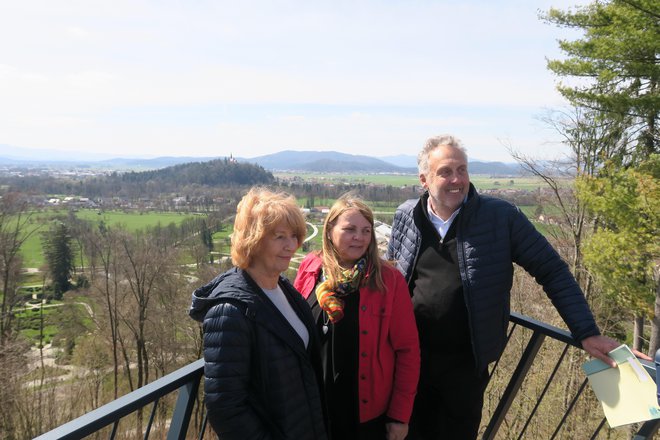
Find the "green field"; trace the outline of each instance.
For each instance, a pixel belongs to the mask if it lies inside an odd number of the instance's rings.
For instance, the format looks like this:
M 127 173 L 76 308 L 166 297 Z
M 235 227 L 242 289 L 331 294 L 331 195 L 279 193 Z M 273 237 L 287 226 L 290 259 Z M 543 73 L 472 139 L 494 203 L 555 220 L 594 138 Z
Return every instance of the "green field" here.
M 320 174 L 316 173 L 288 172 L 273 173 L 276 178 L 288 181 L 295 180 L 300 180 L 308 182 L 317 182 L 321 184 L 326 184 L 330 183 L 334 184 L 345 183 L 350 184 L 369 183 L 395 186 L 397 187 L 419 185 L 419 178 L 415 175 L 393 174 L 352 174 L 328 173 Z
M 81 209 L 74 212 L 77 218 L 94 222 L 103 222 L 110 226 L 121 226 L 130 231 L 135 231 L 158 225 L 166 226 L 171 223 L 178 225 L 186 218 L 192 216 L 192 214 L 165 212 L 150 212 L 146 213 L 115 211 L 99 211 L 95 209 Z M 21 248 L 25 267 L 41 267 L 44 263 L 41 241 L 41 231 L 48 231 L 48 222 L 58 216 L 67 215 L 67 211 L 53 210 L 34 214 L 32 225 L 35 231 L 25 242 Z
M 338 183 L 353 184 L 357 184 L 361 183 L 368 184 L 390 185 L 394 187 L 420 186 L 418 175 L 388 174 L 326 174 L 304 173 L 274 173 L 276 177 L 287 181 L 294 180 L 300 180 L 310 182 L 327 183 L 340 184 Z M 543 181 L 539 178 L 535 177 L 494 177 L 479 175 L 471 175 L 470 178 L 473 184 L 479 189 L 502 189 L 506 188 L 510 189 L 529 190 L 536 189 L 544 185 Z M 321 203 L 315 200 L 316 205 L 321 205 Z
M 145 213 L 133 212 L 111 211 L 99 211 L 91 209 L 84 209 L 76 212 L 77 218 L 85 220 L 96 221 L 102 221 L 108 225 L 114 226 L 121 225 L 130 231 L 135 231 L 160 224 L 164 226 L 174 222 L 178 226 L 185 218 L 193 216 L 190 214 L 167 212 L 149 212 Z
M 505 189 L 528 190 L 534 190 L 545 186 L 545 184 L 540 178 L 534 177 L 491 177 L 476 175 L 470 177 L 470 179 L 477 189 L 483 190 L 490 189 Z

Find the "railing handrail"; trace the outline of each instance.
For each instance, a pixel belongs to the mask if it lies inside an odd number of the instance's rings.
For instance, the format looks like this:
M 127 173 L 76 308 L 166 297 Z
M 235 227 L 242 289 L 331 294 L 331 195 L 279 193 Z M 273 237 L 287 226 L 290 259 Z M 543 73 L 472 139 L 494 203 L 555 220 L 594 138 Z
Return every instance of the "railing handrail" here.
M 582 348 L 581 344 L 573 338 L 572 334 L 568 331 L 551 325 L 527 316 L 514 312 L 510 312 L 510 321 L 532 330 L 578 348 Z
M 166 395 L 197 378 L 203 373 L 204 361 L 200 359 L 154 381 L 121 397 L 54 429 L 35 438 L 34 440 L 67 439 L 77 439 L 93 433 L 153 402 L 161 397 Z
M 36 440 L 65 439 L 77 439 L 96 432 L 145 406 L 178 389 L 179 394 L 172 418 L 167 439 L 181 439 L 185 438 L 192 407 L 198 394 L 199 381 L 203 374 L 204 360 L 200 359 L 149 384 L 37 437 Z M 501 398 L 498 407 L 492 415 L 483 438 L 490 439 L 494 437 L 521 385 L 545 337 L 549 337 L 571 346 L 581 348 L 580 344 L 572 336 L 570 332 L 515 312 L 511 312 L 509 321 L 515 325 L 532 330 L 532 335 L 504 393 Z M 635 438 L 640 439 L 650 438 L 660 425 L 660 420 L 645 422 Z M 655 380 L 655 364 L 651 362 L 642 362 Z M 566 412 L 555 433 L 561 428 L 568 412 Z M 594 437 L 604 424 L 604 418 L 594 434 Z M 582 393 L 580 389 L 574 400 Z M 203 437 L 201 432 L 199 438 Z

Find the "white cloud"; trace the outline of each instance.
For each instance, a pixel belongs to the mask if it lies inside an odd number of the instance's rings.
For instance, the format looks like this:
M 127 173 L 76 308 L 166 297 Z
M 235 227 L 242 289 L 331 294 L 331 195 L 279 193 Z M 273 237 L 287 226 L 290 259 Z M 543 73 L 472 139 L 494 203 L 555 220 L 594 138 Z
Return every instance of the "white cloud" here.
M 90 34 L 88 31 L 82 28 L 74 26 L 71 26 L 66 28 L 66 33 L 71 36 L 75 38 L 83 39 L 89 36 Z

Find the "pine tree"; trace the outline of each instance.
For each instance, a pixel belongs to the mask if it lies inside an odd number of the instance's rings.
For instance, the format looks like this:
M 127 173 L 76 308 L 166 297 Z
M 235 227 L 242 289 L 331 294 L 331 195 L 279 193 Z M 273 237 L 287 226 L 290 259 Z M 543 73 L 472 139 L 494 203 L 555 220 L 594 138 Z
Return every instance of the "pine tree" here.
M 74 255 L 72 247 L 72 239 L 69 228 L 66 224 L 58 221 L 51 226 L 50 230 L 42 235 L 43 248 L 46 260 L 48 264 L 53 286 L 54 296 L 57 299 L 61 299 L 63 294 L 71 287 L 70 279 L 74 266 Z
M 613 170 L 604 177 L 578 180 L 578 185 L 581 199 L 601 218 L 602 226 L 590 239 L 585 249 L 585 261 L 591 272 L 596 278 L 604 291 L 613 302 L 640 317 L 651 318 L 655 315 L 654 330 L 651 337 L 650 351 L 654 352 L 659 347 L 658 314 L 656 299 L 658 292 L 659 275 L 657 271 L 657 262 L 660 257 L 660 245 L 657 239 L 660 229 L 660 155 L 652 155 L 650 159 L 635 168 Z
M 635 149 L 631 159 L 641 162 L 657 151 L 660 144 L 658 121 L 660 105 L 660 64 L 658 58 L 660 51 L 660 3 L 656 0 L 611 0 L 607 1 L 596 1 L 586 6 L 564 11 L 552 8 L 542 18 L 559 26 L 584 30 L 584 37 L 573 41 L 560 40 L 558 44 L 567 57 L 563 60 L 550 60 L 547 67 L 559 76 L 577 78 L 576 84 L 568 85 L 561 83 L 558 87 L 559 92 L 575 105 L 609 113 L 618 117 L 631 116 L 634 120 L 634 125 L 631 129 Z

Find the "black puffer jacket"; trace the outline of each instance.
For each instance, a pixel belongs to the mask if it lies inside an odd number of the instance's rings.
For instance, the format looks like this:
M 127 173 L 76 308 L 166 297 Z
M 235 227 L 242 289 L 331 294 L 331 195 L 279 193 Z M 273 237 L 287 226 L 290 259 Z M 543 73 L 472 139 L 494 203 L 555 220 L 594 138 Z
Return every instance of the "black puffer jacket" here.
M 308 305 L 285 278 L 281 277 L 279 283 L 293 308 L 307 328 L 310 338 L 307 350 L 299 336 L 255 282 L 242 270 L 233 268 L 193 292 L 190 316 L 203 323 L 204 336 L 205 382 L 206 403 L 209 422 L 222 440 L 271 439 L 295 439 L 326 440 L 322 401 L 320 393 L 321 367 L 317 334 Z
M 517 207 L 500 199 L 479 195 L 471 183 L 468 198 L 456 220 L 457 254 L 465 301 L 467 307 L 473 352 L 477 369 L 481 370 L 499 357 L 504 347 L 510 311 L 510 292 L 513 280 L 513 262 L 521 266 L 534 277 L 544 290 L 577 340 L 599 334 L 598 328 L 582 292 L 564 261 Z M 428 192 L 420 198 L 406 201 L 396 210 L 387 255 L 388 259 L 395 260 L 409 283 L 421 248 L 420 222 L 427 221 L 421 203 L 427 204 Z

